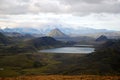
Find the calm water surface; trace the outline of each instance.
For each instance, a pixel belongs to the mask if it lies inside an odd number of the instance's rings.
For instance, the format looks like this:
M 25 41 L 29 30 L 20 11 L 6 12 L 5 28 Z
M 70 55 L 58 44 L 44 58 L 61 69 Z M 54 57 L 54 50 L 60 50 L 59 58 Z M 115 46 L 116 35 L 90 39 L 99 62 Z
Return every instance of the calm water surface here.
M 57 48 L 49 49 L 41 50 L 38 52 L 51 53 L 82 53 L 86 54 L 94 52 L 94 48 L 88 47 L 60 47 L 62 48 Z

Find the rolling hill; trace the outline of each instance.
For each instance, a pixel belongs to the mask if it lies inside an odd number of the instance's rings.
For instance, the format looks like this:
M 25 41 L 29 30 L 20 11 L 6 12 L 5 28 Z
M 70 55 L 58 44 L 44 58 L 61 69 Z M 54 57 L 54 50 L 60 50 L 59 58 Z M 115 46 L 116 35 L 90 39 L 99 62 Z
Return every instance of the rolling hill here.
M 29 44 L 35 47 L 36 48 L 44 47 L 53 46 L 60 44 L 61 42 L 54 39 L 55 38 L 49 37 L 38 37 L 40 38 L 36 38 L 26 41 L 27 44 L 29 45 Z

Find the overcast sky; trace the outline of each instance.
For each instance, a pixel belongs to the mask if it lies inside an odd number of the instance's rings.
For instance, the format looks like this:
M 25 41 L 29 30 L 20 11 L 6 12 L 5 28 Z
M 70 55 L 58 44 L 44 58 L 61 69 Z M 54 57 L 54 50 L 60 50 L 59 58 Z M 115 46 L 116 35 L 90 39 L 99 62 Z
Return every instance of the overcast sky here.
M 104 29 L 119 30 L 120 32 L 120 0 L 0 0 L 0 26 L 1 28 L 8 27 L 34 27 L 39 28 L 37 27 L 42 27 L 43 24 L 47 24 L 51 23 L 56 24 L 67 24 L 72 26 L 75 27 L 75 26 L 79 28 L 79 26 L 86 27 L 96 28 L 100 29 Z

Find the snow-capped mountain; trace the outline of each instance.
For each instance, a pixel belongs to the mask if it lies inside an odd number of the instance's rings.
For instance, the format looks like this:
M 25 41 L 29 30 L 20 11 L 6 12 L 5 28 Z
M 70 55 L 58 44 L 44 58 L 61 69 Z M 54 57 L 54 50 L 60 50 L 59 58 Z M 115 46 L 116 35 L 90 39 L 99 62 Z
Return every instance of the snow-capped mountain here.
M 6 28 L 2 30 L 5 32 L 17 32 L 23 34 L 31 34 L 40 33 L 39 30 L 32 28 L 22 28 L 24 27 L 20 28 L 21 27 L 17 28 Z
M 51 24 L 47 24 L 41 25 L 38 27 L 33 28 L 29 27 L 22 27 L 10 28 L 6 28 L 1 31 L 8 32 L 15 32 L 23 34 L 32 34 L 32 35 L 40 37 L 41 36 L 50 35 L 55 36 L 55 35 L 59 36 L 57 35 L 61 36 L 61 35 L 63 36 L 64 34 L 64 36 L 68 35 L 70 37 L 80 36 L 84 36 L 97 37 L 101 35 L 112 36 L 112 37 L 116 36 L 120 36 L 120 32 L 103 29 L 97 29 L 85 27 L 81 27 L 77 26 L 77 27 L 74 25 L 61 24 L 53 23 L 55 24 L 49 23 Z M 54 30 L 57 28 L 59 30 Z
M 96 29 L 85 27 L 79 27 L 78 25 L 77 28 L 73 28 L 77 26 L 74 26 L 63 24 L 46 24 L 41 26 L 43 27 L 38 29 L 41 30 L 39 31 L 45 34 L 56 28 L 68 35 L 75 34 L 84 34 L 93 33 L 106 32 L 112 32 L 110 30 L 102 29 Z

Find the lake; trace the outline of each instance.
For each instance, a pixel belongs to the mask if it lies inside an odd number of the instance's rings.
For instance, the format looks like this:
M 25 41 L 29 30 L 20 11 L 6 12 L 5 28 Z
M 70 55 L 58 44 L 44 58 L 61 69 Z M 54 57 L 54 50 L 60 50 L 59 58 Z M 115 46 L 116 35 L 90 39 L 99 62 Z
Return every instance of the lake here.
M 83 46 L 85 47 L 80 47 L 76 46 L 78 47 L 72 46 L 74 47 L 65 47 L 57 48 L 49 49 L 41 50 L 38 52 L 49 53 L 79 53 L 86 54 L 94 52 L 95 49 L 92 47 L 85 46 L 87 47 Z

